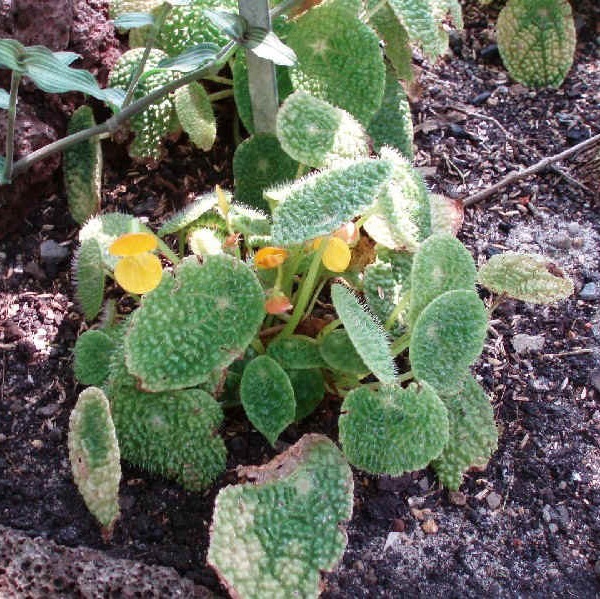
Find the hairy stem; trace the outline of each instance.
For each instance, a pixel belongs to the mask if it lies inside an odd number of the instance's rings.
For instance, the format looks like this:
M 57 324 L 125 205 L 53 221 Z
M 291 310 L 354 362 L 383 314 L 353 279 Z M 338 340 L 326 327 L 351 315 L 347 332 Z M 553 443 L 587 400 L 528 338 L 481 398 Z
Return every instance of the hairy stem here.
M 171 9 L 171 5 L 165 1 L 161 6 L 160 10 L 146 40 L 144 51 L 130 82 L 122 105 L 122 109 L 128 106 L 133 98 L 134 93 L 140 78 L 144 70 L 147 60 L 167 16 Z
M 173 81 L 166 85 L 155 90 L 148 95 L 134 102 L 121 111 L 102 123 L 86 130 L 80 131 L 43 147 L 33 152 L 15 163 L 12 170 L 13 176 L 23 173 L 34 164 L 55 153 L 60 152 L 81 142 L 106 133 L 114 133 L 129 119 L 173 91 L 181 87 L 204 77 L 222 65 L 234 51 L 236 47 L 236 42 L 232 41 L 223 47 L 212 61 L 203 67 L 190 72 L 178 79 Z

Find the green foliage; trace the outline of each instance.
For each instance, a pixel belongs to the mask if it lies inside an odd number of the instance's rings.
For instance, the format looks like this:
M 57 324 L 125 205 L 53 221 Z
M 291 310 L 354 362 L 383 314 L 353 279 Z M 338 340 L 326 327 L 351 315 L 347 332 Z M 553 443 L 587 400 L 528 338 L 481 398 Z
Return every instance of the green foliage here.
M 131 118 L 130 123 L 131 130 L 136 134 L 129 147 L 129 152 L 132 157 L 141 158 L 159 159 L 162 154 L 162 139 L 172 130 L 175 113 L 174 102 L 171 96 L 166 96 Z M 172 81 L 173 77 L 172 72 L 157 70 L 158 62 L 167 57 L 165 53 L 156 49 L 152 49 L 145 64 L 144 73 L 137 84 L 133 97 L 137 100 L 147 95 L 154 90 Z M 110 74 L 109 81 L 112 86 L 127 89 L 144 52 L 143 48 L 137 48 L 124 53 L 118 60 Z
M 235 184 L 235 196 L 236 200 L 246 205 L 263 210 L 269 210 L 267 202 L 263 197 L 263 190 L 293 180 L 298 170 L 298 163 L 283 151 L 276 136 L 271 134 L 257 134 L 243 141 L 236 149 L 233 160 L 233 169 Z
M 321 235 L 327 235 L 368 208 L 374 201 L 383 185 L 391 173 L 391 165 L 389 161 L 368 159 L 342 167 L 310 175 L 291 185 L 283 186 L 265 191 L 266 198 L 278 202 L 273 214 L 273 228 L 272 233 L 274 243 L 284 246 L 303 242 Z
M 116 345 L 115 340 L 101 330 L 88 330 L 78 337 L 74 352 L 74 362 L 73 367 L 75 376 L 79 383 L 86 385 L 91 385 L 100 386 L 105 382 L 109 375 L 109 366 L 112 353 Z
M 479 283 L 494 292 L 527 302 L 542 304 L 549 304 L 566 298 L 573 294 L 573 282 L 557 270 L 553 266 L 545 257 L 533 254 L 520 254 L 512 252 L 505 252 L 491 257 L 487 263 L 480 268 L 478 276 Z
M 389 347 L 388 339 L 380 324 L 361 305 L 354 294 L 341 284 L 334 284 L 331 289 L 332 300 L 339 317 L 344 325 L 346 331 L 356 350 L 370 371 L 383 383 L 392 384 L 396 378 L 396 371 L 394 363 Z
M 205 151 L 210 150 L 215 142 L 217 130 L 216 121 L 208 94 L 203 86 L 196 81 L 175 91 L 174 98 L 175 108 L 179 122 L 193 144 Z
M 372 474 L 387 474 L 398 476 L 405 472 L 423 468 L 442 451 L 448 440 L 448 415 L 445 406 L 430 386 L 412 384 L 405 388 L 394 386 L 386 386 L 375 392 L 364 386 L 360 386 L 349 393 L 342 404 L 339 425 L 340 440 L 344 452 L 351 464 Z
M 246 365 L 241 379 L 240 390 L 241 401 L 249 420 L 267 439 L 272 446 L 280 434 L 294 420 L 296 409 L 293 387 L 287 374 L 277 362 L 269 356 L 263 355 L 257 357 Z
M 350 15 L 347 9 L 334 3 L 327 3 L 309 10 L 295 22 L 288 35 L 287 43 L 296 53 L 299 63 L 289 71 L 295 89 L 300 89 L 347 111 L 366 127 L 381 104 L 384 90 L 385 70 L 376 33 L 356 17 Z
M 382 159 L 393 164 L 392 174 L 386 185 L 379 193 L 373 214 L 366 221 L 363 226 L 369 235 L 378 243 L 390 249 L 403 250 L 414 252 L 418 247 L 419 243 L 431 233 L 431 213 L 428 193 L 421 176 L 397 150 L 387 147 L 383 147 L 380 152 Z
M 124 343 L 127 367 L 138 380 L 141 388 L 148 391 L 160 391 L 190 387 L 204 381 L 214 369 L 227 367 L 251 342 L 264 316 L 263 292 L 255 275 L 244 263 L 225 255 L 208 256 L 201 267 L 196 259 L 185 260 L 178 267 L 173 278 L 166 273 L 160 285 L 146 295 L 142 304 L 132 316 Z
M 289 337 L 278 337 L 271 342 L 267 348 L 267 354 L 274 359 L 286 370 L 293 369 L 312 369 L 322 367 L 326 365 L 320 353 L 318 344 L 313 338 L 302 335 L 293 335 Z
M 317 597 L 319 593 L 319 573 L 333 568 L 342 556 L 347 542 L 344 525 L 351 515 L 353 502 L 353 482 L 351 470 L 343 456 L 331 441 L 321 435 L 306 435 L 295 445 L 263 467 L 246 467 L 239 473 L 252 483 L 226 487 L 220 491 L 216 501 L 207 560 L 232 595 L 249 599 L 274 599 L 282 597 Z
M 368 141 L 364 128 L 349 113 L 311 95 L 302 91 L 296 91 L 285 100 L 277 113 L 277 136 L 284 151 L 297 161 L 312 167 L 329 167 L 349 159 L 367 158 L 369 154 Z
M 381 106 L 372 119 L 366 131 L 372 139 L 374 149 L 379 152 L 383 146 L 388 146 L 396 149 L 410 161 L 413 157 L 413 129 L 411 113 L 406 93 L 402 85 L 398 82 L 396 74 L 392 68 L 386 67 L 386 76 L 385 89 Z
M 102 173 L 102 155 L 100 143 L 98 138 L 92 138 L 67 149 L 63 155 L 63 167 L 69 210 L 74 220 L 81 225 L 100 209 L 100 200 Z M 95 122 L 92 109 L 87 106 L 80 106 L 73 114 L 68 124 L 67 133 L 72 134 L 94 126 Z
M 448 234 L 435 234 L 424 241 L 414 257 L 411 278 L 411 298 L 409 314 L 409 322 L 414 323 L 421 312 L 431 301 L 445 292 L 458 289 L 474 290 L 477 272 L 473 258 L 467 249 L 454 237 Z
M 313 369 L 297 370 L 291 369 L 286 371 L 294 391 L 296 406 L 295 421 L 299 421 L 310 415 L 323 399 L 325 392 L 325 384 L 323 375 L 320 369 L 315 368 Z
M 441 397 L 448 411 L 449 425 L 449 440 L 441 454 L 433 461 L 432 465 L 442 484 L 452 490 L 457 490 L 462 481 L 463 472 L 471 466 L 483 467 L 497 447 L 498 433 L 494 420 L 494 414 L 488 398 L 483 389 L 470 374 L 466 379 L 462 388 L 457 394 Z
M 566 0 L 509 0 L 500 13 L 497 23 L 499 50 L 504 63 L 513 78 L 526 85 L 534 87 L 552 86 L 560 87 L 573 63 L 576 41 L 576 32 L 570 3 Z
M 199 491 L 210 485 L 225 468 L 226 450 L 223 440 L 217 433 L 223 417 L 219 404 L 207 393 L 199 389 L 171 390 L 159 393 L 146 393 L 136 388 L 135 381 L 126 371 L 123 365 L 118 363 L 113 366 L 112 378 L 108 390 L 114 420 L 122 456 L 127 461 L 146 470 L 175 480 L 189 490 Z M 115 358 L 122 360 L 122 355 L 119 351 Z
M 101 245 L 96 238 L 82 239 L 80 246 L 76 252 L 73 263 L 73 279 L 76 285 L 76 297 L 87 320 L 93 320 L 98 314 L 102 306 L 105 282 L 105 274 L 103 268 L 103 258 Z
M 414 325 L 410 341 L 409 357 L 415 378 L 420 381 L 426 381 L 440 394 L 448 395 L 458 391 L 468 373 L 469 367 L 481 354 L 487 330 L 488 316 L 485 307 L 475 291 L 465 290 L 453 290 L 444 293 L 435 299 L 421 312 Z
M 156 234 L 161 237 L 180 231 L 199 223 L 200 218 L 217 205 L 218 198 L 216 192 L 209 192 L 200 196 L 190 204 L 183 209 L 174 214 L 164 222 Z
M 110 539 L 113 527 L 119 515 L 118 493 L 121 474 L 119 448 L 115 434 L 115 430 L 111 417 L 109 404 L 103 392 L 95 387 L 89 387 L 80 393 L 78 400 L 70 416 L 68 438 L 69 458 L 74 480 L 88 508 L 102 526 L 104 536 Z
M 354 375 L 361 379 L 368 374 L 369 370 L 361 357 L 356 350 L 346 330 L 342 329 L 336 329 L 323 337 L 320 347 L 320 352 L 323 359 L 332 370 Z

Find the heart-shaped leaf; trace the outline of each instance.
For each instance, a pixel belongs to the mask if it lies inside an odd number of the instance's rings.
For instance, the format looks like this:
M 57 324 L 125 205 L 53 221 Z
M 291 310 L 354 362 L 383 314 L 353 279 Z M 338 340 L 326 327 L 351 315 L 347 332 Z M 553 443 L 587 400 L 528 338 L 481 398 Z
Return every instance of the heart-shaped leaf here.
M 371 473 L 398 476 L 405 472 L 423 468 L 442 451 L 448 439 L 448 417 L 446 408 L 439 397 L 428 384 L 418 385 L 413 383 L 406 388 L 395 386 L 385 386 L 376 392 L 364 386 L 356 388 L 347 395 L 342 405 L 339 421 L 340 441 L 345 454 L 353 465 Z
M 226 255 L 207 256 L 202 266 L 195 257 L 185 260 L 178 267 L 173 278 L 166 273 L 160 285 L 145 296 L 140 307 L 133 314 L 125 340 L 126 363 L 129 370 L 138 379 L 141 388 L 150 392 L 191 387 L 204 381 L 214 369 L 226 367 L 245 350 L 258 330 L 264 316 L 264 293 L 254 273 L 245 263 Z
M 221 490 L 216 500 L 207 559 L 233 597 L 272 599 L 299 597 L 316 599 L 319 593 L 320 571 L 330 571 L 341 558 L 346 545 L 345 522 L 351 517 L 353 501 L 353 482 L 351 470 L 342 454 L 330 440 L 320 435 L 305 435 L 299 442 L 264 466 L 240 468 L 239 474 L 249 480 L 248 484 L 229 486 Z
M 296 408 L 294 396 L 294 390 L 287 374 L 276 361 L 266 355 L 262 355 L 249 362 L 243 372 L 240 387 L 240 398 L 246 414 L 251 422 L 267 439 L 272 446 L 280 434 L 294 420 Z
M 321 356 L 317 342 L 313 339 L 309 337 L 301 335 L 294 335 L 287 337 L 279 337 L 272 341 L 267 348 L 267 354 L 277 361 L 284 369 L 288 370 L 292 369 L 297 370 L 317 368 L 325 366 L 326 364 Z
M 420 314 L 416 321 L 411 335 L 409 353 L 412 370 L 416 379 L 427 382 L 440 394 L 447 395 L 457 392 L 468 373 L 469 367 L 481 354 L 487 330 L 488 318 L 487 310 L 475 291 L 455 290 L 444 293 L 432 301 Z

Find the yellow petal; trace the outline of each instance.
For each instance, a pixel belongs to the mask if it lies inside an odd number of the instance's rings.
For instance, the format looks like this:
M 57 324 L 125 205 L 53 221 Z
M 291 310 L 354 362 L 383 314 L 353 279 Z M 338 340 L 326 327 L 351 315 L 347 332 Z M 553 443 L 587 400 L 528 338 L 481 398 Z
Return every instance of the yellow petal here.
M 260 249 L 255 253 L 254 260 L 255 264 L 258 268 L 265 269 L 270 269 L 280 265 L 288 258 L 288 251 L 282 248 L 268 246 Z
M 160 283 L 162 276 L 162 266 L 158 257 L 150 253 L 147 252 L 133 256 L 127 256 L 118 261 L 114 270 L 115 279 L 122 288 L 131 293 L 142 294 L 152 290 Z
M 127 233 L 117 238 L 109 248 L 109 253 L 114 256 L 132 256 L 157 249 L 158 241 L 154 234 L 142 232 L 136 233 Z
M 341 272 L 345 271 L 350 263 L 351 257 L 351 252 L 349 246 L 341 239 L 337 237 L 333 237 L 328 240 L 327 246 L 323 254 L 322 259 L 323 265 L 329 270 L 333 272 Z

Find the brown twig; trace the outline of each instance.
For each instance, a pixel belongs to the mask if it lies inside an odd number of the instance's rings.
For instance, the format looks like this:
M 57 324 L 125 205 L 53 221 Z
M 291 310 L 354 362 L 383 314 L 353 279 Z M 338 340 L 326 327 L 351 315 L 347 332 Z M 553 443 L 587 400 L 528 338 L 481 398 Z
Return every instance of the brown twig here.
M 462 199 L 463 206 L 469 206 L 489 197 L 501 189 L 511 184 L 528 176 L 535 174 L 544 170 L 553 164 L 596 144 L 600 142 L 600 133 L 570 148 L 552 156 L 546 157 L 527 168 L 511 172 L 497 183 L 489 187 L 467 197 Z

